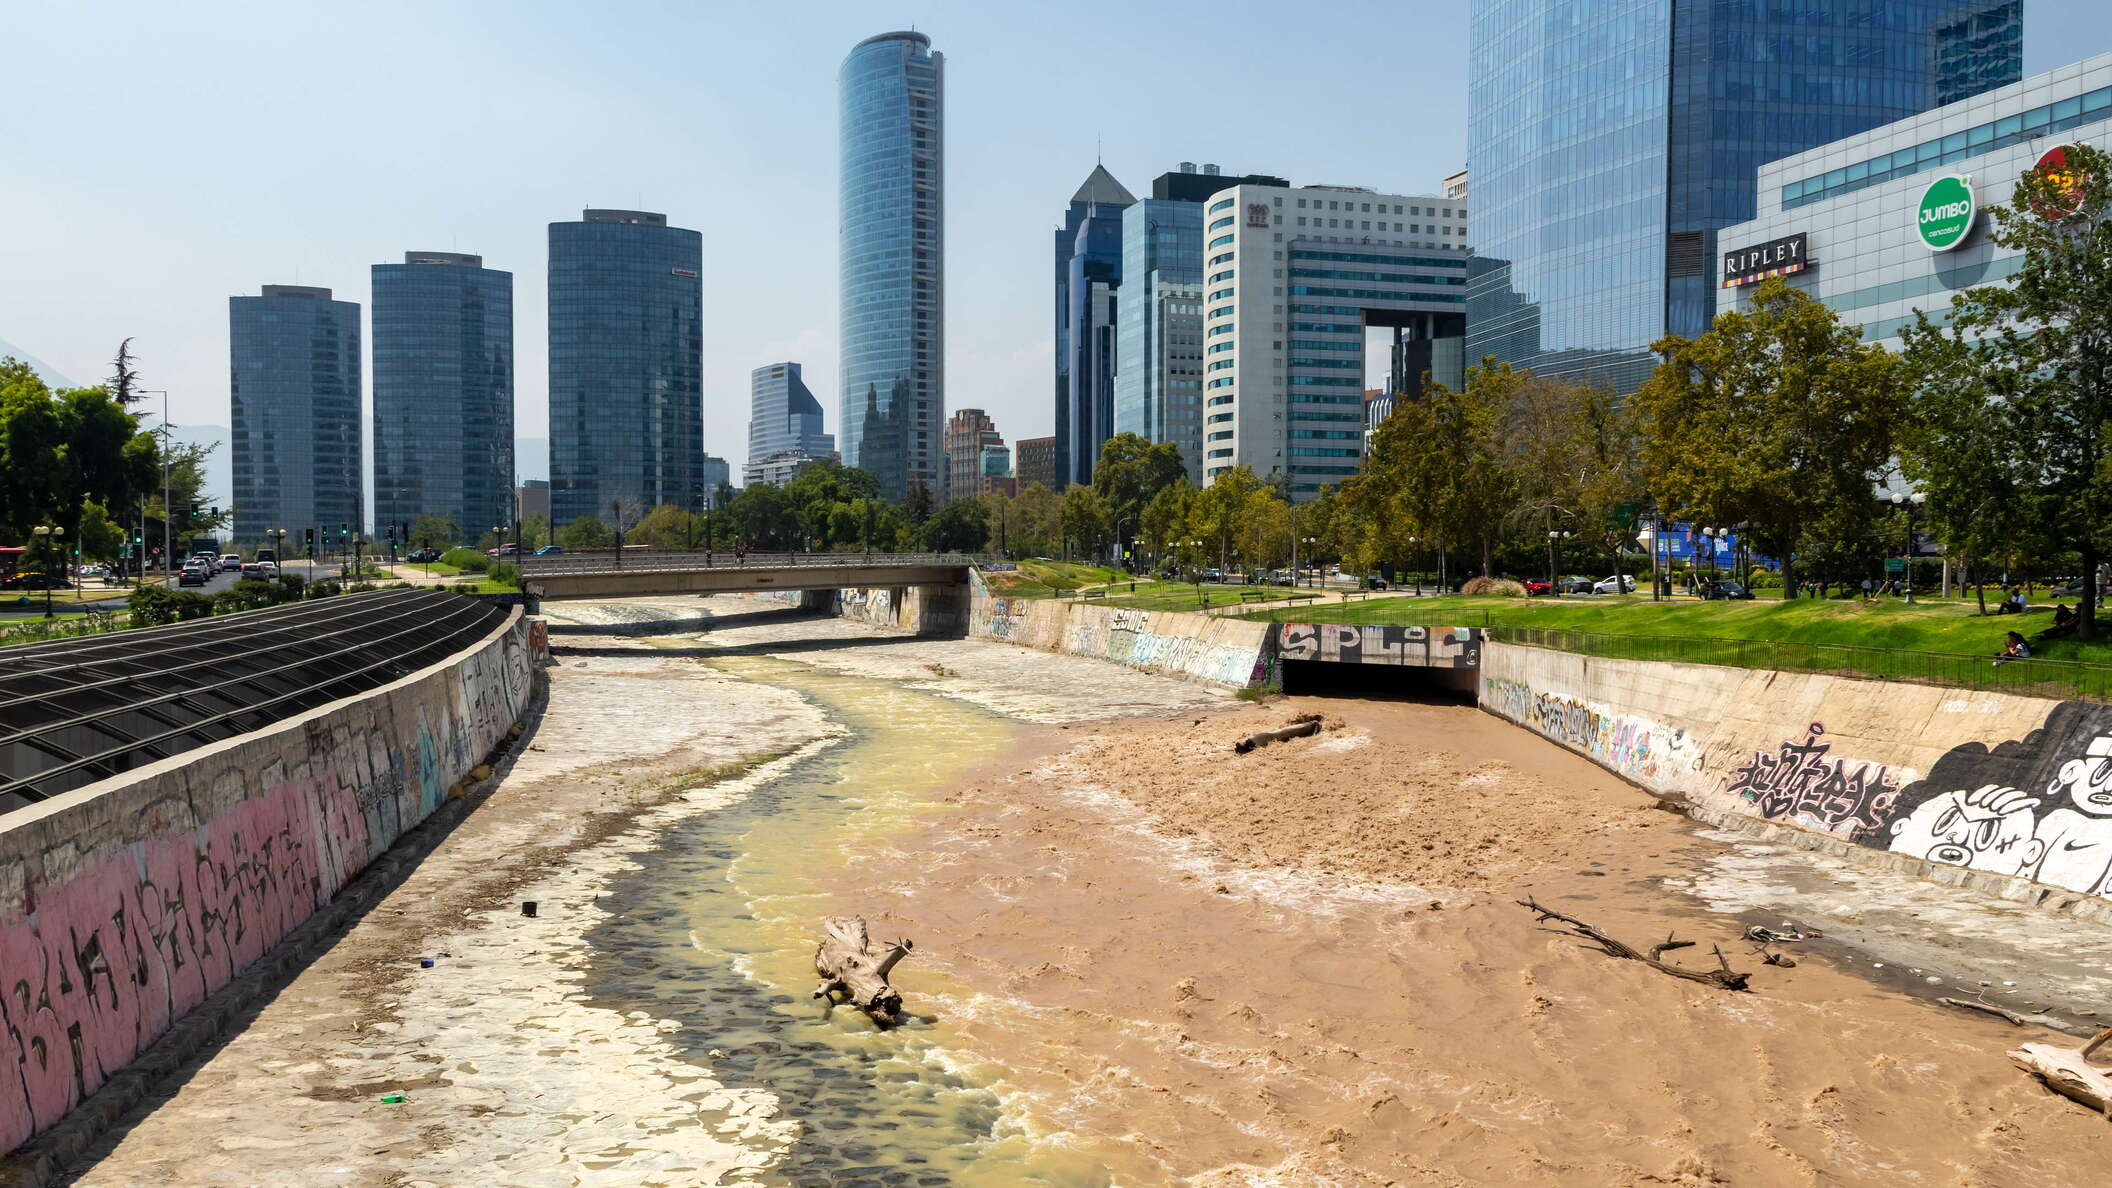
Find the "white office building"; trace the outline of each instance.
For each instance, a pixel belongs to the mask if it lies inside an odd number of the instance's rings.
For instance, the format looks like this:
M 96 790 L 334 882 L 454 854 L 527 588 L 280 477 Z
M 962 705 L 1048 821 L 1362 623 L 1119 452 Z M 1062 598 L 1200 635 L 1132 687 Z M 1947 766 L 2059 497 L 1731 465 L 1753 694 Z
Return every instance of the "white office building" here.
M 1367 328 L 1390 329 L 1389 390 L 1414 396 L 1425 372 L 1451 387 L 1462 382 L 1467 248 L 1465 200 L 1431 195 L 1389 195 L 1355 187 L 1239 185 L 1215 194 L 1205 208 L 1202 463 L 1206 482 L 1242 463 L 1265 481 L 1287 481 L 1293 498 L 1303 499 L 1358 472 L 1363 451 Z

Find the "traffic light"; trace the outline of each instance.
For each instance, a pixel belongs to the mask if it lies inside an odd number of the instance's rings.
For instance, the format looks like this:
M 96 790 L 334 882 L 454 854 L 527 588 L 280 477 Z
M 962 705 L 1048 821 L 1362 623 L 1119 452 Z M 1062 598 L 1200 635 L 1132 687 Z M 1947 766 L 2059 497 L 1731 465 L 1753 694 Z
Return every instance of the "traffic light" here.
M 315 532 L 314 528 L 310 527 L 304 529 L 304 546 L 305 550 L 312 552 L 314 547 L 315 539 Z
M 348 523 L 341 522 L 340 527 L 340 539 L 342 543 L 349 535 Z
M 396 522 L 391 522 L 386 525 L 386 536 L 389 543 L 393 545 L 396 539 L 397 527 Z

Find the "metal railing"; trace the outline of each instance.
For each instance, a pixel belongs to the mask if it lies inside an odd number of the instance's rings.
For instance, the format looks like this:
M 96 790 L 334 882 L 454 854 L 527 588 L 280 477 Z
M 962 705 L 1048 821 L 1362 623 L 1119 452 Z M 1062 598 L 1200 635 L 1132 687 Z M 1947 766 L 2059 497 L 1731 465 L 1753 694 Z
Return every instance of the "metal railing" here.
M 971 556 L 952 553 L 876 553 L 685 551 L 662 551 L 624 548 L 619 559 L 615 550 L 596 550 L 518 559 L 522 578 L 594 574 L 764 570 L 789 568 L 968 567 L 975 563 Z

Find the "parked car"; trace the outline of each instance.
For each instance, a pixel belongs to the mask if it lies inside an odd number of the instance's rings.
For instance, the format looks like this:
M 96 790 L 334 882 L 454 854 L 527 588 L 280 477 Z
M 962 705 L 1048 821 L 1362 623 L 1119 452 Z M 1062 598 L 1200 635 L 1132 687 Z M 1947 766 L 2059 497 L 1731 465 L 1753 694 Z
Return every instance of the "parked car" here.
M 414 551 L 407 554 L 407 560 L 414 563 L 426 563 L 438 561 L 444 553 L 441 549 L 428 546 Z
M 1751 600 L 1756 597 L 1744 584 L 1735 581 L 1711 580 L 1702 585 L 1699 596 L 1702 600 Z
M 1368 574 L 1365 579 L 1366 588 L 1373 590 L 1384 590 L 1389 589 L 1389 583 L 1384 577 L 1378 574 Z
M 1564 594 L 1596 594 L 1596 582 L 1587 576 L 1571 575 L 1562 578 L 1556 583 L 1557 592 Z
M 1224 572 L 1220 569 L 1214 567 L 1203 570 L 1200 576 L 1200 580 L 1206 582 L 1222 582 L 1226 579 Z
M 1593 590 L 1600 594 L 1621 593 L 1633 593 L 1636 587 L 1635 579 L 1632 575 L 1622 574 L 1617 577 L 1611 576 L 1596 583 Z
M 561 555 L 565 552 L 562 547 L 556 544 L 549 544 L 539 548 L 534 551 L 534 556 L 546 556 Z
M 1521 582 L 1528 596 L 1543 596 L 1551 594 L 1554 588 L 1550 582 L 1536 579 L 1528 579 Z

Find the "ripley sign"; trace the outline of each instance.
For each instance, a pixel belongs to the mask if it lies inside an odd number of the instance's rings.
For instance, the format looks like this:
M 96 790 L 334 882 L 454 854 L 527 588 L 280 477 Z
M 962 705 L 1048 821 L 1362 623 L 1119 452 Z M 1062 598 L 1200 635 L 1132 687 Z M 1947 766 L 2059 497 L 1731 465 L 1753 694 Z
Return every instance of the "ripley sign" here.
M 1806 254 L 1806 233 L 1800 232 L 1792 235 L 1724 254 L 1722 287 L 1741 287 L 1773 277 L 1804 271 L 1808 266 Z

